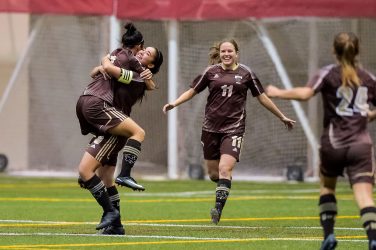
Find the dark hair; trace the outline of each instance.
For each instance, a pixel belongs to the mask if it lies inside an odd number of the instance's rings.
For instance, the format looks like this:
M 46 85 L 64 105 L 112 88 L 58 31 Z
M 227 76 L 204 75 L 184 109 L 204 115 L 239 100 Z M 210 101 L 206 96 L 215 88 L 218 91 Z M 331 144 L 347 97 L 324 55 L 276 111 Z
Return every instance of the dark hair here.
M 158 73 L 163 62 L 163 56 L 162 52 L 157 49 L 158 48 L 152 47 L 156 50 L 156 54 L 152 63 L 154 64 L 154 67 L 149 70 L 154 74 Z
M 342 32 L 337 34 L 334 40 L 333 45 L 337 59 L 341 66 L 342 72 L 342 86 L 360 86 L 360 80 L 356 72 L 356 57 L 359 53 L 359 39 L 354 33 L 350 32 Z
M 226 39 L 222 40 L 218 45 L 218 48 L 220 48 L 220 47 L 223 43 L 227 42 L 231 43 L 234 47 L 235 48 L 235 52 L 239 52 L 239 48 L 237 42 L 233 39 Z
M 138 45 L 142 45 L 143 47 L 144 41 L 143 36 L 136 28 L 132 22 L 127 22 L 124 27 L 126 30 L 122 37 L 122 43 L 123 47 L 130 48 L 132 48 Z

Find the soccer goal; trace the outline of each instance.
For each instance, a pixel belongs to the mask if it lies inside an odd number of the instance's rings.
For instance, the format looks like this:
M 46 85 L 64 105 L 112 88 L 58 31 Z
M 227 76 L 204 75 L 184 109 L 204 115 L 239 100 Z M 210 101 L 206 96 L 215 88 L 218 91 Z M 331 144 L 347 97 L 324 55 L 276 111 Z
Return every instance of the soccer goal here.
M 137 28 L 142 31 L 147 45 L 158 47 L 164 54 L 165 62 L 156 78 L 159 89 L 148 93 L 140 105 L 135 105 L 132 117 L 146 130 L 146 139 L 143 145 L 141 156 L 134 171 L 136 175 L 167 176 L 173 178 L 188 178 L 191 166 L 203 166 L 203 159 L 200 136 L 207 94 L 204 90 L 191 101 L 180 106 L 173 115 L 165 116 L 161 109 L 168 100 L 186 90 L 191 82 L 208 65 L 208 49 L 215 42 L 231 37 L 238 42 L 240 49 L 240 62 L 250 67 L 258 76 L 265 88 L 269 83 L 286 88 L 305 85 L 307 80 L 319 67 L 333 62 L 331 42 L 335 34 L 341 31 L 353 31 L 359 35 L 362 49 L 360 59 L 366 69 L 376 72 L 376 51 L 374 47 L 376 24 L 374 19 L 324 18 L 286 18 L 276 19 L 229 21 L 134 21 Z M 15 97 L 17 86 L 28 84 L 28 90 L 24 93 L 27 104 L 26 137 L 15 142 L 11 135 L 16 132 L 9 121 L 0 124 L 4 141 L 27 144 L 26 166 L 13 166 L 11 160 L 18 156 L 16 151 L 6 152 L 10 147 L 0 143 L 0 153 L 10 154 L 8 169 L 62 171 L 75 171 L 88 138 L 81 135 L 75 113 L 75 103 L 82 90 L 90 81 L 89 72 L 110 49 L 110 18 L 105 16 L 92 16 L 32 15 L 31 21 L 30 43 L 11 80 L 2 94 L 0 120 L 7 121 L 17 118 L 17 106 L 12 101 Z M 283 124 L 249 95 L 247 105 L 247 121 L 245 137 L 241 158 L 235 169 L 234 178 L 283 180 L 286 176 L 286 169 L 290 166 L 300 167 L 309 177 L 316 177 L 318 163 L 317 150 L 322 124 L 321 101 L 319 96 L 307 103 L 293 103 L 288 101 L 274 100 L 286 115 L 297 120 L 296 128 L 288 133 Z M 118 32 L 122 32 L 123 19 L 118 21 Z M 371 124 L 372 136 L 376 135 L 375 125 Z M 16 77 L 25 74 L 27 79 Z M 119 45 L 120 35 L 115 40 Z
M 240 48 L 240 61 L 251 67 L 260 79 L 264 86 L 274 84 L 283 88 L 287 88 L 305 85 L 309 77 L 320 67 L 335 61 L 332 52 L 332 41 L 335 34 L 342 31 L 352 31 L 360 35 L 362 51 L 360 59 L 364 66 L 371 70 L 375 69 L 376 57 L 372 46 L 375 35 L 371 30 L 376 24 L 373 20 L 361 19 L 328 19 L 322 18 L 310 19 L 293 19 L 279 19 L 256 21 L 251 20 L 245 21 L 187 22 L 179 23 L 179 81 L 178 92 L 182 93 L 195 76 L 202 70 L 207 62 L 207 52 L 212 43 L 227 37 L 234 37 Z M 297 120 L 296 128 L 290 132 L 286 131 L 280 121 L 267 111 L 250 96 L 247 107 L 247 124 L 245 138 L 240 162 L 235 169 L 235 177 L 247 179 L 267 179 L 282 180 L 286 178 L 286 168 L 291 167 L 297 167 L 302 169 L 306 176 L 314 178 L 318 176 L 318 143 L 322 125 L 321 101 L 319 96 L 307 103 L 302 103 L 274 100 L 280 109 L 289 116 Z M 181 173 L 186 173 L 183 169 L 193 165 L 200 165 L 203 161 L 200 140 L 200 129 L 204 114 L 204 107 L 207 96 L 203 93 L 197 96 L 190 102 L 179 107 L 177 120 L 178 128 L 178 139 L 179 169 Z M 375 127 L 372 123 L 371 128 L 375 137 Z

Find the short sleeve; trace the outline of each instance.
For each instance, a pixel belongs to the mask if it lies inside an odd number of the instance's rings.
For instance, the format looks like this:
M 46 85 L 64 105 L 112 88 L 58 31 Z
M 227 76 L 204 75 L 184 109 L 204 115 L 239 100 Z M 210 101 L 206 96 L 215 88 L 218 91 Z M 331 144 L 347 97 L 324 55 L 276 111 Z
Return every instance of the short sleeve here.
M 264 93 L 264 90 L 262 85 L 260 81 L 256 75 L 252 72 L 250 70 L 249 75 L 248 88 L 249 88 L 253 97 L 256 97 Z
M 198 82 L 202 76 L 201 74 L 199 75 L 193 80 L 189 86 L 189 87 L 194 88 L 195 86 Z
M 317 71 L 309 80 L 305 86 L 313 89 L 315 94 L 321 91 L 321 90 L 323 86 L 325 76 L 328 74 L 335 65 L 331 65 L 324 67 Z
M 197 93 L 199 93 L 205 89 L 209 85 L 210 81 L 208 78 L 208 76 L 209 72 L 207 71 L 211 68 L 207 68 L 201 75 L 197 76 L 194 80 L 190 85 L 190 87 L 194 89 Z

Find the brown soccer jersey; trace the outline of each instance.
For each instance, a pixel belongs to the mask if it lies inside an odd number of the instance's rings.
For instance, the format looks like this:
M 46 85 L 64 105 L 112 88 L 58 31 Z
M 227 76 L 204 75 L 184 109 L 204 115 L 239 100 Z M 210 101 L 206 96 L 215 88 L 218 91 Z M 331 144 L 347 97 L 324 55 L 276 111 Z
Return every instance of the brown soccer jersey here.
M 105 101 L 106 101 L 112 105 L 114 104 L 114 92 L 122 83 L 117 82 L 117 79 L 105 80 L 102 74 L 98 73 L 95 77 L 93 81 L 87 86 L 83 94 L 84 95 L 90 95 L 98 97 Z M 134 71 L 140 74 L 143 70 L 142 67 L 137 59 L 133 55 L 131 51 L 127 49 L 118 48 L 111 53 L 113 60 L 114 65 L 123 68 Z M 122 105 L 120 102 L 118 105 Z
M 362 69 L 356 69 L 361 82 L 361 86 L 356 88 L 342 86 L 341 69 L 339 65 L 332 64 L 322 68 L 318 72 L 306 85 L 314 89 L 315 94 L 321 92 L 323 101 L 324 117 L 324 131 L 321 140 L 322 145 L 329 145 L 335 148 L 340 148 L 356 144 L 372 144 L 371 138 L 367 129 L 367 111 L 369 107 L 369 103 L 376 105 L 376 77 Z
M 201 76 L 196 78 L 190 86 L 198 93 L 208 87 L 209 93 L 205 110 L 205 116 L 203 124 L 203 130 L 210 132 L 221 133 L 231 133 L 235 132 L 244 133 L 245 127 L 247 91 L 250 89 L 253 96 L 258 96 L 264 92 L 263 88 L 259 80 L 253 72 L 246 66 L 240 63 L 238 68 L 234 70 L 225 70 L 221 67 L 221 63 L 216 65 L 210 66 L 205 70 Z

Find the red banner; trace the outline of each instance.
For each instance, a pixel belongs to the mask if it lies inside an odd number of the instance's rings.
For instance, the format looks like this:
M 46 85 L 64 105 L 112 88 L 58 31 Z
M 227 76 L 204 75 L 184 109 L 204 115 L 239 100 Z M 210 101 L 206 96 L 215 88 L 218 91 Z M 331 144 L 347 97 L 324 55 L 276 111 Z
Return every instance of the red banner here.
M 268 18 L 297 16 L 306 17 L 376 17 L 376 0 L 274 0 L 145 0 L 141 1 L 131 0 L 119 0 L 117 11 L 118 18 L 138 19 L 142 20 L 147 19 L 154 20 L 167 19 L 190 20 L 230 20 L 256 18 Z
M 55 14 L 78 15 L 111 15 L 113 12 L 113 0 L 0 0 L 0 12 L 21 12 L 39 14 Z
M 263 18 L 286 17 L 298 16 L 303 17 L 359 17 L 376 18 L 376 0 L 269 0 L 0 0 L 0 12 L 27 12 L 40 14 L 44 13 L 55 14 L 90 15 L 112 15 L 113 13 L 118 17 L 123 19 L 142 20 L 161 20 L 166 19 L 189 20 L 235 20 L 253 18 Z

